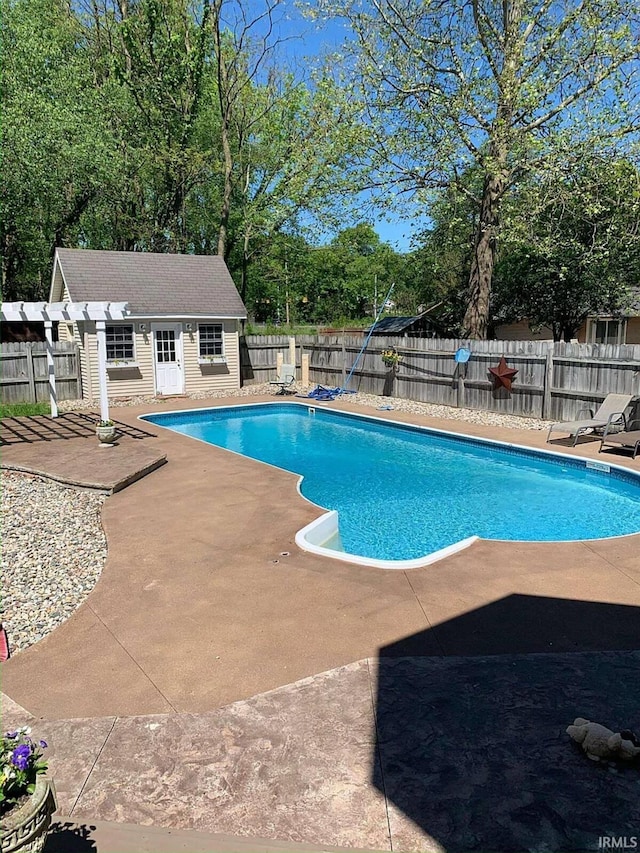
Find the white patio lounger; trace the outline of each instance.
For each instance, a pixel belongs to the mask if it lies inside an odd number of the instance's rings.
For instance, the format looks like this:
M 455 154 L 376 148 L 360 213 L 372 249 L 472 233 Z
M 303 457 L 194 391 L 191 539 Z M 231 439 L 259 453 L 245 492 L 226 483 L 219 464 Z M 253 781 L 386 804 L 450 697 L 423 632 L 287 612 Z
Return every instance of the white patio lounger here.
M 589 412 L 590 418 L 568 422 L 561 422 L 552 424 L 549 430 L 546 441 L 549 442 L 552 432 L 557 431 L 565 432 L 574 437 L 572 446 L 576 445 L 579 435 L 587 430 L 605 429 L 614 423 L 621 422 L 626 425 L 624 412 L 631 402 L 633 395 L 619 394 L 608 394 L 594 415 L 592 410 L 581 410 Z
M 290 364 L 282 364 L 278 375 L 278 379 L 270 381 L 269 385 L 275 385 L 279 386 L 279 390 L 277 393 L 283 395 L 287 393 L 287 389 L 295 382 L 295 366 Z

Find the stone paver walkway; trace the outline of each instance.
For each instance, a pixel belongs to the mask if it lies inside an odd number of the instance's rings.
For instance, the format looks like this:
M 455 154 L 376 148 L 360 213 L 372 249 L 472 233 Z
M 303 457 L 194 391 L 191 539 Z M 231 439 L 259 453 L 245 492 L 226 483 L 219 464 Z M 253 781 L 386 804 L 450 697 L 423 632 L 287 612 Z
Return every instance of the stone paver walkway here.
M 328 845 L 405 851 L 486 850 L 596 850 L 599 836 L 633 837 L 640 822 L 639 767 L 608 768 L 590 763 L 564 731 L 578 713 L 621 728 L 638 723 L 637 694 L 631 689 L 640 668 L 640 652 L 598 652 L 464 658 L 385 658 L 361 661 L 202 715 L 169 715 L 32 722 L 35 732 L 51 742 L 51 769 L 57 784 L 61 816 L 81 821 L 101 820 Z

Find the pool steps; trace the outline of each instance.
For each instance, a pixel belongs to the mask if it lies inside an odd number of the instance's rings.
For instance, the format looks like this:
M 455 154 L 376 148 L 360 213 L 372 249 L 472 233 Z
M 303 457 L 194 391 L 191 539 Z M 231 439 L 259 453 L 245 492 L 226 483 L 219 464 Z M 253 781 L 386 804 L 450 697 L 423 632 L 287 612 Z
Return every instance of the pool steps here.
M 467 548 L 480 538 L 476 536 L 469 537 L 451 545 L 422 557 L 406 560 L 384 560 L 361 556 L 345 552 L 340 537 L 338 511 L 332 510 L 325 513 L 297 532 L 295 538 L 296 545 L 304 551 L 328 558 L 337 559 L 354 564 L 391 570 L 403 570 L 424 567 Z

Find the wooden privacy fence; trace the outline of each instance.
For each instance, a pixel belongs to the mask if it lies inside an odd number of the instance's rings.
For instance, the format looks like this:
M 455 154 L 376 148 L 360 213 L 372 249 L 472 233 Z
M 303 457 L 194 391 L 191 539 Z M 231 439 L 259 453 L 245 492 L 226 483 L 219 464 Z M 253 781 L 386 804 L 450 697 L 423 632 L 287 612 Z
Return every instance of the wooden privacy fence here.
M 373 336 L 360 360 L 347 387 L 352 390 L 438 404 L 556 420 L 571 420 L 584 408 L 595 409 L 608 393 L 626 393 L 640 396 L 640 345 L 569 344 L 544 341 L 479 341 Z M 364 336 L 297 336 L 296 341 L 296 363 L 300 366 L 302 353 L 310 355 L 310 382 L 333 386 L 343 386 L 364 341 Z M 241 340 L 242 379 L 245 384 L 264 382 L 276 377 L 276 355 L 282 351 L 288 361 L 289 338 L 285 336 L 247 336 Z M 495 387 L 488 369 L 496 365 L 504 354 L 509 366 L 518 369 L 511 392 Z M 403 357 L 396 374 L 382 363 L 381 352 L 394 346 Z M 468 348 L 472 354 L 468 364 L 457 364 L 453 357 L 460 347 Z
M 2 343 L 0 351 L 0 395 L 3 403 L 36 402 L 49 400 L 49 387 L 46 342 L 36 342 L 34 343 Z M 56 394 L 58 401 L 79 398 L 81 394 L 80 361 L 77 346 L 72 342 L 59 342 L 54 344 L 53 353 L 56 382 Z

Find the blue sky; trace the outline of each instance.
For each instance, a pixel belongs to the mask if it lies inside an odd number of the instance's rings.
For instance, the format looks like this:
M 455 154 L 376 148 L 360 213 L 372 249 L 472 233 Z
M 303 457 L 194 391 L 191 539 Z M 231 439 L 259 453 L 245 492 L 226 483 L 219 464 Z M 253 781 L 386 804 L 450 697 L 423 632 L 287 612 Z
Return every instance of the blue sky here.
M 373 223 L 376 231 L 384 242 L 391 244 L 398 252 L 405 252 L 411 250 L 411 238 L 413 234 L 424 229 L 427 224 L 426 217 L 422 221 L 415 223 L 415 227 L 411 222 L 385 222 L 383 219 Z
M 312 21 L 303 15 L 294 0 L 285 0 L 282 17 L 279 23 L 279 30 L 285 41 L 282 46 L 284 57 L 294 65 L 307 67 L 315 60 L 338 49 L 347 35 L 348 31 L 343 21 L 335 20 Z M 404 252 L 411 250 L 411 237 L 427 228 L 428 220 L 426 216 L 411 220 L 403 220 L 381 210 L 376 214 L 375 207 L 367 220 L 372 224 L 382 240 L 393 246 L 397 251 Z M 363 206 L 369 208 L 368 198 L 363 198 Z

